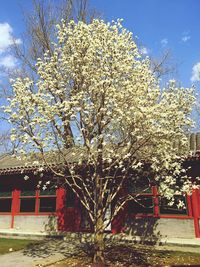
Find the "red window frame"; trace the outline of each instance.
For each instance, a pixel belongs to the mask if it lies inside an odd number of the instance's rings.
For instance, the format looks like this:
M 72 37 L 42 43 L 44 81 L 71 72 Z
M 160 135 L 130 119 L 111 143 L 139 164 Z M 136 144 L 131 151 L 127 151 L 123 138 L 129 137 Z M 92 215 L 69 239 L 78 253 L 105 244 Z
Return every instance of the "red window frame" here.
M 56 214 L 57 190 L 55 190 L 55 194 L 43 194 L 39 193 L 42 191 L 38 190 L 34 190 L 35 192 L 35 194 L 33 195 L 22 195 L 21 192 L 23 191 L 20 191 L 19 196 L 18 206 L 18 210 L 17 215 L 50 215 L 48 214 L 54 215 Z M 42 198 L 55 198 L 55 211 L 51 212 L 47 211 L 43 212 L 40 212 L 40 199 Z M 20 200 L 22 199 L 26 199 L 26 198 L 30 199 L 34 198 L 35 200 L 35 211 L 21 212 L 20 209 Z
M 148 193 L 143 193 L 141 192 L 140 196 L 151 196 L 153 201 L 153 213 L 141 213 L 133 214 L 135 213 L 128 214 L 132 217 L 138 218 L 147 217 L 166 218 L 186 219 L 193 219 L 192 205 L 191 200 L 191 196 L 187 195 L 186 196 L 187 214 L 161 214 L 160 212 L 160 208 L 159 203 L 160 195 L 158 191 L 156 186 L 151 186 L 152 194 Z M 136 195 L 138 194 L 134 194 L 132 195 Z
M 0 211 L 0 214 L 9 214 L 9 216 L 12 212 L 13 204 L 13 191 L 8 191 L 5 193 L 10 192 L 10 195 L 8 196 L 1 196 L 0 194 L 0 200 L 3 199 L 3 200 L 10 199 L 11 200 L 11 204 L 10 211 Z

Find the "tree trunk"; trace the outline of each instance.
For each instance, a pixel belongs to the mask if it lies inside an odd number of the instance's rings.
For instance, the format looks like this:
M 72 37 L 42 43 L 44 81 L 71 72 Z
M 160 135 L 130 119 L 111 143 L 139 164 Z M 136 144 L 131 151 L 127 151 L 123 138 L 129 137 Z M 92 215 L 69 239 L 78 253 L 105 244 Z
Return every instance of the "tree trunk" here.
M 102 139 L 100 143 L 98 146 L 98 160 L 96 177 L 95 182 L 95 204 L 96 202 L 95 209 L 95 217 L 94 238 L 94 257 L 93 262 L 95 267 L 103 267 L 105 266 L 104 247 L 104 225 L 103 204 L 103 183 L 102 176 L 103 178 L 102 149 Z M 99 132 L 101 135 L 101 130 L 99 125 Z
M 96 227 L 95 225 L 94 240 L 94 257 L 93 261 L 94 265 L 92 266 L 99 267 L 104 267 L 105 265 L 104 248 L 104 224 L 102 216 L 101 216 L 97 218 Z

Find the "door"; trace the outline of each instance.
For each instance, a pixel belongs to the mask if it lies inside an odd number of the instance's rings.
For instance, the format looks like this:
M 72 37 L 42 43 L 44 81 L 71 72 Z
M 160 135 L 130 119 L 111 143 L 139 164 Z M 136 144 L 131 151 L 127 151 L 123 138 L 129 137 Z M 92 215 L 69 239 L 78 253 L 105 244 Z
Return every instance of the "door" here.
M 72 231 L 70 232 L 80 231 L 80 226 L 81 218 L 79 209 L 78 204 L 78 200 L 74 192 L 69 188 L 66 191 L 65 195 L 64 208 L 64 227 L 65 231 Z

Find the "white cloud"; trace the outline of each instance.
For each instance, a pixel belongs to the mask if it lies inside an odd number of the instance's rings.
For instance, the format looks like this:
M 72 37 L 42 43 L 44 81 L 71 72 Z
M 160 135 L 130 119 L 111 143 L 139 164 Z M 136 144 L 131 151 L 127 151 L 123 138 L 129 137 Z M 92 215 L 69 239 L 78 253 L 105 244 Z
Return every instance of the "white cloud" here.
M 0 58 L 0 66 L 5 68 L 8 69 L 12 69 L 16 67 L 17 61 L 15 57 L 11 55 L 7 55 L 5 56 Z
M 186 35 L 182 37 L 181 40 L 181 41 L 185 43 L 186 42 L 190 40 L 191 38 L 191 36 L 187 35 Z
M 142 46 L 139 50 L 142 55 L 146 55 L 149 54 L 150 50 L 149 52 L 149 49 L 143 46 L 143 48 Z
M 0 54 L 4 52 L 6 52 L 6 51 L 9 47 L 15 43 L 20 44 L 22 40 L 13 38 L 13 30 L 11 26 L 7 23 L 6 22 L 4 23 L 0 23 Z
M 191 39 L 190 32 L 191 31 L 184 31 L 182 34 L 181 42 L 185 43 L 189 41 Z
M 14 43 L 19 44 L 21 43 L 21 40 L 13 37 L 13 30 L 11 26 L 6 22 L 2 23 L 0 23 L 0 67 L 2 67 L 6 69 L 12 69 L 16 67 L 17 63 L 17 61 L 15 57 L 11 55 L 9 49 Z M 2 77 L 2 74 L 1 75 Z
M 167 38 L 163 38 L 160 42 L 163 48 L 164 47 L 168 45 L 168 39 Z
M 193 66 L 192 71 L 191 81 L 193 82 L 200 81 L 200 62 L 197 63 Z

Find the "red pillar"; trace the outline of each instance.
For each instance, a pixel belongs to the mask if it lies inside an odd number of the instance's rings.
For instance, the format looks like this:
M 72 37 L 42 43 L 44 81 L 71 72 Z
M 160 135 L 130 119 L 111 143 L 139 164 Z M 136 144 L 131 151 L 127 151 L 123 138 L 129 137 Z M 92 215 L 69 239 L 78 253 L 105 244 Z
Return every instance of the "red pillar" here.
M 111 223 L 111 230 L 112 234 L 116 234 L 124 231 L 126 229 L 124 228 L 126 219 L 129 216 L 128 211 L 128 203 L 125 203 L 123 207 L 114 218 Z M 117 197 L 118 198 L 122 197 L 127 195 L 128 193 L 126 189 L 121 189 L 118 194 Z M 113 203 L 114 205 L 116 204 L 114 203 Z
M 36 215 L 40 214 L 39 213 L 39 190 L 36 190 L 36 202 L 35 206 L 36 204 L 35 211 Z
M 64 219 L 65 213 L 64 206 L 65 202 L 64 204 L 65 196 L 65 190 L 64 188 L 60 188 L 56 190 L 56 198 L 57 196 L 56 205 L 56 210 L 58 226 L 58 230 L 60 230 L 60 231 L 64 230 L 65 224 Z
M 199 197 L 199 190 L 195 189 L 194 191 L 193 189 L 192 198 L 192 207 L 194 220 L 195 236 L 198 238 L 200 238 L 200 232 L 199 221 L 200 217 L 199 204 L 200 204 Z
M 186 195 L 187 206 L 188 212 L 188 214 L 191 218 L 193 216 L 192 201 L 192 196 L 190 195 Z
M 17 212 L 18 214 L 19 210 L 19 206 L 20 194 L 20 190 L 15 189 L 12 193 L 12 205 L 11 216 L 12 214 L 11 223 L 11 228 L 14 228 L 14 218 Z
M 157 216 L 155 217 L 159 216 L 159 201 L 157 187 L 156 186 L 152 186 L 153 197 L 154 209 L 154 216 Z

